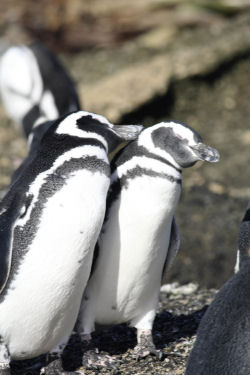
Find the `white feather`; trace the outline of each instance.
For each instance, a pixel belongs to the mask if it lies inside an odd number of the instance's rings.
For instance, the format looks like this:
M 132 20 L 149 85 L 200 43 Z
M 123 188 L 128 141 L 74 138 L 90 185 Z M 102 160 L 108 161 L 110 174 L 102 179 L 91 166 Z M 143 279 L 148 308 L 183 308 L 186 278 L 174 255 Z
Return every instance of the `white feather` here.
M 238 248 L 236 258 L 236 262 L 234 268 L 234 273 L 237 273 L 239 271 L 240 267 L 240 251 Z
M 43 85 L 38 66 L 35 57 L 27 47 L 22 46 L 20 47 L 13 47 L 7 50 L 1 59 L 0 68 L 0 85 L 1 95 L 7 111 L 10 117 L 20 125 L 24 116 L 36 104 L 38 104 L 42 97 Z
M 82 138 L 88 138 L 92 137 L 93 133 L 94 132 L 91 132 L 85 131 L 77 127 L 77 120 L 84 116 L 89 115 L 94 118 L 93 114 L 83 111 L 79 111 L 75 113 L 73 113 L 69 116 L 68 116 L 61 122 L 56 131 L 57 134 L 67 134 L 71 136 L 74 136 Z M 104 146 L 107 152 L 108 152 L 108 146 L 107 142 L 104 137 L 98 134 L 94 133 L 95 140 L 96 139 L 101 141 L 101 142 Z M 97 117 L 97 115 L 94 116 Z

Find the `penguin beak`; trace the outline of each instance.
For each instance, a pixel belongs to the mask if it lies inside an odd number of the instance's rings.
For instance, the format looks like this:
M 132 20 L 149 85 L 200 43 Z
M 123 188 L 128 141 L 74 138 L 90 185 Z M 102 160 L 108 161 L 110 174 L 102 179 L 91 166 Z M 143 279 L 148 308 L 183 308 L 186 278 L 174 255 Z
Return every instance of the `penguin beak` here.
M 126 146 L 129 141 L 134 140 L 135 140 L 143 129 L 143 126 L 139 125 L 113 125 L 112 129 L 121 140 L 121 143 L 110 153 L 109 154 L 109 161 L 111 161 L 118 151 Z
M 139 125 L 114 125 L 112 128 L 112 129 L 122 140 L 126 141 L 130 141 L 136 139 L 142 130 L 143 128 L 143 126 Z
M 220 156 L 219 152 L 215 149 L 202 143 L 198 143 L 197 145 L 191 146 L 191 148 L 200 160 L 201 160 L 214 163 L 219 161 L 220 160 Z

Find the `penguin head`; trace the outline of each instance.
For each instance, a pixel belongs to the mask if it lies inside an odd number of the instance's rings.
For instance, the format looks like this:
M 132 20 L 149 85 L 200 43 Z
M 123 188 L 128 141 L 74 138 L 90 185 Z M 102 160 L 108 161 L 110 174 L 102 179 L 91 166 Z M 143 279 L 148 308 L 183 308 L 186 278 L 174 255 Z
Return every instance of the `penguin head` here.
M 103 116 L 84 111 L 77 111 L 62 117 L 54 122 L 45 133 L 41 140 L 41 143 L 47 142 L 48 137 L 51 141 L 54 138 L 50 136 L 54 134 L 59 140 L 68 136 L 75 140 L 76 143 L 81 142 L 81 139 L 94 139 L 102 144 L 108 154 L 111 152 L 122 142 L 136 139 L 143 127 L 139 125 L 114 125 L 111 123 Z M 44 125 L 40 125 L 41 128 Z
M 144 130 L 139 137 L 138 144 L 145 146 L 151 151 L 165 158 L 171 162 L 177 167 L 182 168 L 190 167 L 198 161 L 218 162 L 220 157 L 217 150 L 204 144 L 200 135 L 193 129 L 184 123 L 171 121 L 169 122 L 162 122 Z

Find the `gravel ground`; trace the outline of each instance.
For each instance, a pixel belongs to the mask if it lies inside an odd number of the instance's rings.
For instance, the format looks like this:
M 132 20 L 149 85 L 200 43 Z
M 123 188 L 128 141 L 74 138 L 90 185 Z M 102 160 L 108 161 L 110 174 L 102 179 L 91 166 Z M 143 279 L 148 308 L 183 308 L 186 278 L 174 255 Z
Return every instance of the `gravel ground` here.
M 104 370 L 93 371 L 84 369 L 81 365 L 81 358 L 82 352 L 80 343 L 78 338 L 75 334 L 71 339 L 65 354 L 64 362 L 66 370 L 79 370 L 86 375 L 103 374 L 119 374 L 130 375 L 134 374 L 138 375 L 143 374 L 159 375 L 163 374 L 174 375 L 179 375 L 184 374 L 187 360 L 195 339 L 195 335 L 200 321 L 208 305 L 211 301 L 215 293 L 215 290 L 198 289 L 196 285 L 190 283 L 186 286 L 180 287 L 175 282 L 164 287 L 160 295 L 159 309 L 155 320 L 154 331 L 154 339 L 157 349 L 161 349 L 164 353 L 162 361 L 150 356 L 137 362 L 133 359 L 132 354 L 133 348 L 136 344 L 135 330 L 129 327 L 125 324 L 108 327 L 101 331 L 97 332 L 94 336 L 95 343 L 99 350 L 107 352 L 115 359 L 121 361 L 117 370 Z M 41 358 L 30 361 L 23 361 L 12 363 L 12 375 L 38 375 L 40 370 L 28 370 L 28 366 L 40 366 L 44 359 Z

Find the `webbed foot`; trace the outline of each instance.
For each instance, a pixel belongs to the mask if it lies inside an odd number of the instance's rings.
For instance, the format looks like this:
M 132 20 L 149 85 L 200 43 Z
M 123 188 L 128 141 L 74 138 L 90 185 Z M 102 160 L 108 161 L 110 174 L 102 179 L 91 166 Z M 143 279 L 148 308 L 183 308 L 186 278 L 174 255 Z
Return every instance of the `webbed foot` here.
M 159 361 L 160 360 L 161 360 L 163 355 L 162 351 L 155 348 L 155 346 L 145 346 L 140 344 L 135 347 L 133 352 L 133 356 L 137 361 L 141 358 L 143 358 L 149 355 L 155 355 Z
M 156 356 L 158 360 L 162 359 L 163 354 L 161 350 L 157 350 L 153 342 L 152 334 L 151 330 L 138 330 L 138 343 L 134 349 L 133 353 L 133 357 L 138 361 L 141 358 L 143 358 L 151 354 Z

